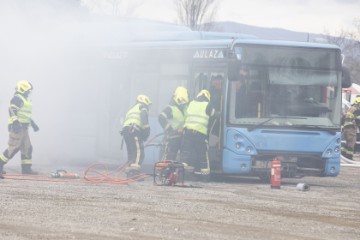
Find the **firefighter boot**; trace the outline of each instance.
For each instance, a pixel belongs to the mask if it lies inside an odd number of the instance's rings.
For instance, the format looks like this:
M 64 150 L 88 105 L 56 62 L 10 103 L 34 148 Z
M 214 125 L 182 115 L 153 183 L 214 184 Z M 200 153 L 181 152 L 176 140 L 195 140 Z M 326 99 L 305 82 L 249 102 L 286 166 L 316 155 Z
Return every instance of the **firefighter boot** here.
M 32 170 L 31 167 L 33 165 L 29 164 L 23 164 L 21 165 L 22 169 L 22 174 L 37 175 L 38 175 L 38 172 Z
M 197 175 L 199 180 L 203 182 L 209 182 L 210 178 L 210 170 L 209 168 L 205 168 L 200 170 L 200 174 L 198 175 Z
M 4 162 L 0 160 L 0 179 L 3 179 L 4 178 L 3 173 L 4 175 L 3 167 L 5 163 Z
M 141 178 L 140 175 L 142 175 L 141 171 L 139 170 L 141 166 L 139 164 L 133 163 L 134 164 L 130 164 L 130 166 L 126 168 L 126 177 L 129 178 L 136 179 L 138 181 L 144 181 L 144 178 Z

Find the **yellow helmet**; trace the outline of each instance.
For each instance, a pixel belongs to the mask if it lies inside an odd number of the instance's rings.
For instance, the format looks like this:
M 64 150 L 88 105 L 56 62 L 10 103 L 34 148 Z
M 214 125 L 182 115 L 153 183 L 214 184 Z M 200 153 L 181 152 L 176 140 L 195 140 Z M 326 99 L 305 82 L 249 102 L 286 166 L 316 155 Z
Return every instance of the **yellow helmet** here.
M 355 105 L 359 104 L 360 102 L 360 97 L 356 97 L 356 98 L 353 103 Z
M 15 87 L 16 92 L 23 94 L 28 91 L 32 90 L 33 88 L 32 84 L 30 82 L 23 80 L 19 81 L 16 85 L 16 89 Z
M 138 95 L 137 97 L 137 101 L 140 103 L 142 103 L 148 106 L 152 104 L 151 100 L 145 95 Z
M 185 104 L 189 102 L 188 93 L 187 89 L 184 87 L 181 86 L 177 87 L 173 95 L 174 96 L 173 98 L 175 102 L 179 105 Z
M 208 90 L 202 90 L 198 93 L 197 98 L 203 96 L 205 96 L 208 100 L 209 102 L 210 100 L 210 94 Z

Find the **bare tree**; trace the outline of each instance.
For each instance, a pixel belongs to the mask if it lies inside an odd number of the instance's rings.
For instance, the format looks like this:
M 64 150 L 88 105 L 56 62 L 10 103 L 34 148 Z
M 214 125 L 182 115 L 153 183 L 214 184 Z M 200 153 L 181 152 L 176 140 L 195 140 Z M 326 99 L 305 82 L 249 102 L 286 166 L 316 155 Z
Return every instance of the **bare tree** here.
M 218 7 L 217 0 L 174 0 L 177 12 L 179 22 L 184 25 L 189 27 L 193 30 L 203 30 L 205 31 L 211 29 L 212 25 L 210 24 L 215 20 Z
M 348 67 L 350 71 L 351 75 L 352 82 L 359 83 L 360 85 L 360 18 L 354 20 L 354 24 L 353 24 L 355 31 L 346 31 L 342 29 L 336 36 L 332 36 L 328 33 L 326 33 L 326 38 L 328 42 L 337 45 L 341 48 L 344 55 L 345 56 L 344 65 Z

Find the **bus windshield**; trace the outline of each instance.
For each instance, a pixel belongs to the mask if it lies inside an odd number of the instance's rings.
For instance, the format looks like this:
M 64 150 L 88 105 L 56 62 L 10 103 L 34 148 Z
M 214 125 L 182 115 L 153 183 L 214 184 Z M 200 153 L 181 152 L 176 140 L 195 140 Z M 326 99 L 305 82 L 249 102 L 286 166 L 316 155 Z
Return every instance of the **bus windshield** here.
M 230 70 L 236 72 L 235 78 L 230 80 L 228 90 L 228 118 L 230 124 L 278 126 L 320 128 L 328 128 L 332 129 L 339 128 L 340 124 L 341 100 L 341 83 L 339 65 L 337 59 L 337 52 L 332 49 L 305 49 L 293 48 L 269 49 L 263 46 L 259 47 L 250 46 L 237 49 L 239 63 Z

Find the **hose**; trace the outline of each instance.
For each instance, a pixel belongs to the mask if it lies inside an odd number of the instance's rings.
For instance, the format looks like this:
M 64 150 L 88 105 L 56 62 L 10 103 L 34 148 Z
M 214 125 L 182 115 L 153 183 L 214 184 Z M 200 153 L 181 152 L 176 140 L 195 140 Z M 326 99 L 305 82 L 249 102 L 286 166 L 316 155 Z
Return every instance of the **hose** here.
M 341 166 L 346 167 L 360 167 L 360 161 L 352 160 L 347 158 L 342 155 L 341 156 Z
M 151 143 L 157 138 L 164 135 L 164 133 L 161 133 L 157 134 L 147 141 L 144 145 L 144 147 L 155 146 L 161 146 L 161 144 L 153 143 L 155 144 Z
M 360 167 L 360 165 L 354 164 L 348 164 L 344 163 L 344 165 L 342 162 L 341 166 L 344 167 Z
M 129 177 L 125 178 L 118 176 L 122 174 L 126 171 L 126 169 L 130 164 L 130 162 L 127 162 L 120 166 L 116 169 L 114 171 L 110 171 L 106 165 L 99 162 L 96 162 L 85 169 L 83 176 L 84 180 L 85 180 L 91 183 L 100 183 L 123 184 L 128 184 L 134 182 L 143 180 L 146 178 L 150 177 L 150 175 L 142 173 Z M 152 143 L 155 139 L 165 134 L 163 133 L 159 133 L 154 136 L 145 143 L 143 147 L 157 146 L 161 146 L 161 144 Z M 102 170 L 96 170 L 100 168 Z
M 124 173 L 126 169 L 130 164 L 129 162 L 124 163 L 126 164 L 121 165 L 116 169 L 114 171 L 110 171 L 106 165 L 101 163 L 95 163 L 86 168 L 84 172 L 83 179 L 91 183 L 101 183 L 122 184 L 128 184 L 132 182 L 139 181 L 140 181 L 150 176 L 148 174 L 140 173 L 136 175 L 126 178 L 122 178 L 118 176 L 123 173 Z M 98 167 L 102 168 L 102 171 L 96 170 Z
M 142 173 L 126 178 L 119 177 L 120 174 L 124 173 L 129 164 L 128 162 L 120 166 L 114 171 L 110 171 L 106 165 L 101 163 L 95 163 L 86 168 L 83 174 L 80 178 L 76 179 L 59 179 L 49 178 L 49 176 L 41 174 L 37 175 L 12 174 L 7 174 L 9 173 L 3 175 L 5 179 L 20 180 L 38 181 L 49 182 L 66 182 L 89 183 L 99 183 L 122 184 L 128 184 L 133 182 L 140 181 L 146 178 L 150 177 L 150 175 Z M 96 170 L 100 168 L 102 170 Z

